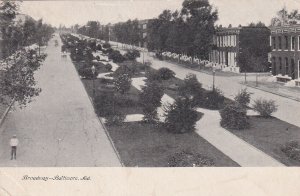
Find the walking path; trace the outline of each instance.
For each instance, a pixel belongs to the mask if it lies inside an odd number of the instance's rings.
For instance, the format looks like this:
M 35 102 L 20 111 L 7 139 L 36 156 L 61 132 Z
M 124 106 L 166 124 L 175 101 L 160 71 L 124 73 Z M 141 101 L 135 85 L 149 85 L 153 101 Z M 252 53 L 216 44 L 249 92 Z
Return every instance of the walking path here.
M 219 111 L 208 110 L 206 109 L 198 108 L 197 111 L 204 113 L 203 117 L 196 123 L 196 133 L 202 137 L 241 166 L 244 167 L 283 167 L 284 165 L 258 149 L 244 141 L 220 126 L 220 122 L 221 118 L 219 112 Z
M 283 167 L 284 165 L 258 149 L 244 141 L 220 126 L 220 122 L 221 118 L 219 112 L 219 111 L 197 108 L 197 111 L 204 114 L 202 118 L 196 123 L 196 133 L 206 140 L 214 146 L 241 166 L 246 167 Z M 165 118 L 163 109 L 162 109 L 164 105 L 174 103 L 174 99 L 166 94 L 164 94 L 161 100 L 162 106 L 158 108 L 158 113 L 159 119 L 163 122 Z M 132 85 L 140 90 L 145 84 L 144 79 L 146 78 L 142 77 L 140 78 L 133 78 Z M 255 115 L 256 113 L 250 109 L 248 112 L 249 115 Z
M 65 58 L 61 58 L 61 41 L 57 34 L 49 43 L 46 52 L 48 55 L 40 70 L 36 73 L 37 85 L 42 88 L 41 94 L 31 103 L 26 108 L 13 110 L 8 114 L 7 118 L 0 129 L 0 166 L 22 166 L 33 167 L 37 166 L 42 167 L 69 167 L 116 166 L 121 166 L 119 159 L 106 133 L 94 111 L 93 107 L 81 81 L 80 80 L 74 66 L 69 57 Z M 10 154 L 9 139 L 15 133 L 20 141 L 18 148 L 16 161 L 10 161 Z M 53 46 L 55 38 L 60 43 L 58 47 Z

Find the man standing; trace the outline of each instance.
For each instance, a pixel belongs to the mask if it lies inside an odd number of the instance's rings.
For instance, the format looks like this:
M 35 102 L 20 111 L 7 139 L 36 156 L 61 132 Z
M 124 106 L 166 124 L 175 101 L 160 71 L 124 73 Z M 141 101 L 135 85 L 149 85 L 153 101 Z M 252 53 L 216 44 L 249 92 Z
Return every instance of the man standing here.
M 14 159 L 16 159 L 16 153 L 18 142 L 19 142 L 16 136 L 17 135 L 13 135 L 13 136 L 10 141 L 11 151 L 11 160 Z

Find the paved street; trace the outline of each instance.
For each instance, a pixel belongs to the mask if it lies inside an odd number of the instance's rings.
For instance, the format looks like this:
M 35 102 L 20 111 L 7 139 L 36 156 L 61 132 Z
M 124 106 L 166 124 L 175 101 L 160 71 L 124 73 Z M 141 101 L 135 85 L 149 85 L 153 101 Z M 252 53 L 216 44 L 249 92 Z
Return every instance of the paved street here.
M 41 68 L 36 75 L 38 86 L 42 88 L 42 93 L 31 103 L 25 108 L 11 111 L 3 125 L 0 129 L 0 166 L 56 166 L 60 167 L 71 166 L 83 166 L 87 167 L 96 166 L 121 166 L 113 147 L 108 138 L 95 113 L 91 103 L 82 83 L 79 78 L 74 67 L 69 58 L 62 58 L 60 53 L 61 47 L 61 41 L 58 47 L 54 47 L 54 40 L 51 40 L 46 50 L 48 56 Z M 16 133 L 20 143 L 17 152 L 17 161 L 10 161 L 10 155 L 9 138 Z M 54 39 L 60 40 L 57 34 Z
M 251 88 L 248 88 L 248 91 L 252 93 L 251 98 L 251 102 L 256 99 L 259 98 L 271 99 L 275 100 L 278 107 L 278 111 L 273 115 L 276 117 L 287 122 L 300 127 L 300 119 L 299 115 L 300 107 L 300 102 L 299 102 L 286 98 L 260 90 Z M 212 87 L 213 80 L 213 76 L 203 73 L 185 68 L 165 61 L 160 61 L 149 56 L 146 52 L 144 55 L 145 60 L 150 60 L 152 63 L 152 67 L 156 69 L 163 67 L 169 68 L 175 72 L 177 77 L 183 80 L 188 73 L 192 73 L 196 75 L 198 79 L 203 85 L 203 87 L 207 89 Z M 245 86 L 239 83 L 244 80 L 244 76 L 234 76 L 230 77 L 216 76 L 215 81 L 215 85 L 224 92 L 224 95 L 229 98 L 233 99 L 240 89 L 245 88 Z M 142 54 L 138 61 L 142 62 Z M 251 77 L 256 77 L 254 76 L 248 76 Z

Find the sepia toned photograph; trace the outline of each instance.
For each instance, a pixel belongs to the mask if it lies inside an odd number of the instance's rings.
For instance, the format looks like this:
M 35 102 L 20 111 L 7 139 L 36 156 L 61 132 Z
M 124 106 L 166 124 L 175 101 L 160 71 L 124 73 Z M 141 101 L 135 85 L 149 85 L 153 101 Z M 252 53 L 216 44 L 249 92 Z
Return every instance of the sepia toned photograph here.
M 183 0 L 63 1 L 21 1 L 1 0 L 0 6 L 0 167 L 174 167 L 300 167 L 300 0 Z

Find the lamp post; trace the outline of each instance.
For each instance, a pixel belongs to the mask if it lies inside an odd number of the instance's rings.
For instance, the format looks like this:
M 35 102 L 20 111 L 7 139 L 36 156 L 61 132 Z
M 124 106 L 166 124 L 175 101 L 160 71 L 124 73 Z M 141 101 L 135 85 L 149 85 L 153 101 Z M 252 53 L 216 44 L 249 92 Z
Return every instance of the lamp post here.
M 95 75 L 96 69 L 94 65 L 91 67 L 91 70 L 93 74 L 93 101 L 95 98 Z
M 145 64 L 144 59 L 144 53 L 145 51 L 143 47 L 142 51 L 143 59 L 143 66 Z
M 215 91 L 215 69 L 213 67 L 213 91 Z

